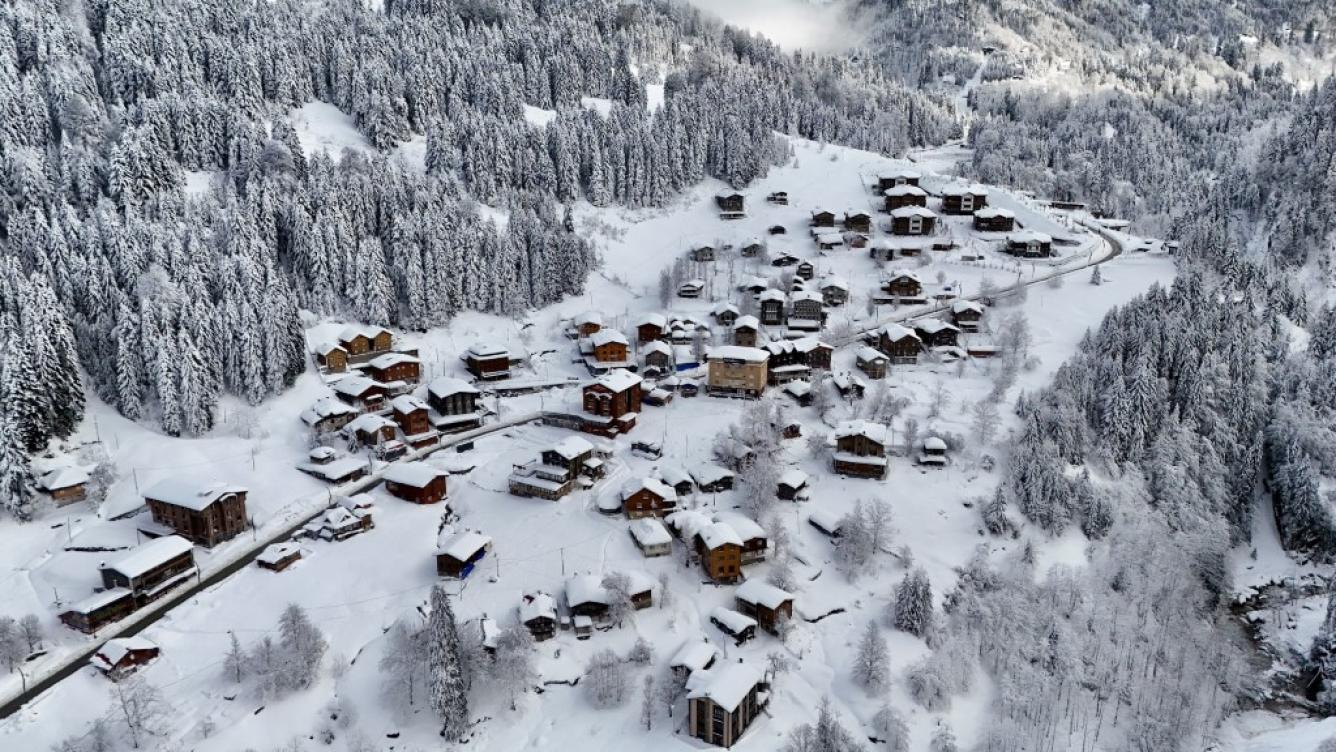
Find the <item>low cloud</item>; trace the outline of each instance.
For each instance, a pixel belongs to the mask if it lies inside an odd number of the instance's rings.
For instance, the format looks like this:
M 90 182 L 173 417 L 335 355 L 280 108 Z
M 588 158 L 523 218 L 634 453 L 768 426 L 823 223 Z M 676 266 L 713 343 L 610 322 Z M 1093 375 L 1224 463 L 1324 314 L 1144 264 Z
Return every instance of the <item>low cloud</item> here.
M 840 0 L 687 0 L 693 5 L 721 19 L 727 23 L 765 36 L 786 50 L 802 49 L 821 53 L 840 52 L 862 44 L 866 36 L 857 29 L 849 4 Z

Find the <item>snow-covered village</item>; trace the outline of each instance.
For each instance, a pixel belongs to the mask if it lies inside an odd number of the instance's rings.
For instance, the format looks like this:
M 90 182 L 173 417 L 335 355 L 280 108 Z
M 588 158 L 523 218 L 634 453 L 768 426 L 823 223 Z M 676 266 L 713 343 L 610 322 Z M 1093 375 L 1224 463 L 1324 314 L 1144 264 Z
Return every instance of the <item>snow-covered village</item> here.
M 457 0 L 147 4 L 126 0 L 19 0 L 0 10 L 0 175 L 0 748 L 7 750 L 261 752 L 580 749 L 967 752 L 1174 750 L 1336 752 L 1336 438 L 1335 228 L 1323 198 L 1336 192 L 1336 52 L 1332 11 L 1294 0 L 1270 9 L 1127 5 L 1125 21 L 1040 0 L 920 3 Z

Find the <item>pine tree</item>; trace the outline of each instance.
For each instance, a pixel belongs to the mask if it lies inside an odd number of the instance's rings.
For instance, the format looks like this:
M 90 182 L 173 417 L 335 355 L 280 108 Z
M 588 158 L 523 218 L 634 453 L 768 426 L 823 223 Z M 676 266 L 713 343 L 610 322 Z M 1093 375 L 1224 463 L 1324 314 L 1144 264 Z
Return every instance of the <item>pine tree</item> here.
M 454 614 L 445 590 L 438 585 L 432 588 L 430 600 L 431 610 L 426 628 L 428 680 L 427 685 L 432 707 L 443 721 L 441 735 L 449 741 L 461 741 L 468 727 L 468 702 L 460 643 Z
M 853 667 L 853 680 L 864 688 L 869 695 L 874 696 L 883 692 L 888 684 L 890 671 L 889 653 L 885 639 L 874 621 L 869 621 L 859 644 Z
M 914 568 L 901 582 L 896 588 L 893 607 L 892 623 L 898 629 L 923 638 L 933 627 L 933 610 L 931 588 L 925 571 L 921 568 Z
M 29 521 L 32 516 L 36 493 L 34 481 L 25 450 L 6 413 L 0 410 L 0 507 L 19 521 Z

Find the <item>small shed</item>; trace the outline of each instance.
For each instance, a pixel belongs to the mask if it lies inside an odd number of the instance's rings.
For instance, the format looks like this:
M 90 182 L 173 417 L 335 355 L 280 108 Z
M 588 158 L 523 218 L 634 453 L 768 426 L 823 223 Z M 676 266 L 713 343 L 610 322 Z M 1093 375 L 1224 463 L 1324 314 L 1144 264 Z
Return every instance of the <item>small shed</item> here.
M 257 566 L 276 572 L 281 572 L 302 558 L 301 549 L 296 543 L 289 541 L 272 544 L 266 548 L 256 558 Z
M 473 572 L 476 566 L 492 548 L 492 538 L 472 531 L 451 532 L 446 530 L 438 539 L 438 544 L 435 552 L 437 575 L 459 579 L 465 579 Z
M 156 644 L 141 636 L 111 639 L 97 650 L 90 662 L 100 671 L 114 680 L 118 680 L 159 656 L 161 650 Z
M 446 479 L 449 473 L 426 463 L 418 461 L 392 464 L 384 473 L 383 478 L 387 492 L 404 500 L 420 504 L 433 504 L 445 498 L 447 494 Z
M 756 620 L 737 611 L 721 607 L 716 607 L 711 611 L 710 620 L 720 631 L 733 639 L 736 645 L 741 645 L 754 638 L 757 625 Z

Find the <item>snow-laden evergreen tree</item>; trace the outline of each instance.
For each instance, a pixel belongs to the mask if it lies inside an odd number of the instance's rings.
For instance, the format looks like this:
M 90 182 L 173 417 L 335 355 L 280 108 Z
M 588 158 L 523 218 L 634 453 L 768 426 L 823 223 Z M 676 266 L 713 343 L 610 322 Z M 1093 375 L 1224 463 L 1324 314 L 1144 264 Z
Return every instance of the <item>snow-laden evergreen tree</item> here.
M 884 704 L 877 710 L 872 719 L 871 723 L 881 745 L 889 752 L 909 752 L 910 746 L 910 735 L 908 726 L 901 715 L 890 704 Z
M 805 723 L 792 729 L 783 749 L 784 752 L 860 752 L 866 748 L 837 720 L 827 696 L 822 700 L 815 723 Z
M 859 642 L 852 669 L 853 679 L 871 696 L 879 695 L 886 689 L 890 676 L 890 664 L 889 651 L 884 637 L 875 621 L 869 621 Z
M 460 740 L 468 727 L 468 698 L 461 647 L 454 614 L 445 590 L 438 585 L 433 587 L 430 598 L 430 612 L 426 628 L 427 656 L 427 688 L 432 708 L 442 720 L 442 736 L 449 740 Z
M 283 652 L 283 666 L 280 681 L 283 689 L 295 690 L 307 687 L 314 679 L 327 648 L 327 642 L 302 607 L 296 604 L 290 604 L 281 615 L 279 622 L 280 646 Z
M 608 648 L 596 653 L 590 658 L 583 682 L 586 688 L 585 692 L 594 708 L 605 709 L 622 705 L 626 700 L 631 690 L 625 668 L 620 658 Z
M 494 665 L 492 671 L 493 676 L 509 700 L 511 709 L 515 711 L 518 697 L 529 689 L 538 676 L 534 663 L 534 642 L 528 629 L 523 624 L 514 624 L 504 630 L 498 637 Z
M 1310 653 L 1310 659 L 1317 678 L 1322 682 L 1317 699 L 1324 713 L 1331 714 L 1336 713 L 1336 590 L 1329 595 L 1324 621 L 1315 637 Z
M 909 572 L 896 587 L 893 601 L 891 605 L 891 623 L 896 628 L 919 637 L 925 637 L 933 628 L 934 616 L 930 583 L 924 570 L 920 567 Z
M 36 490 L 31 468 L 19 435 L 6 413 L 0 408 L 0 508 L 16 519 L 23 521 L 31 519 L 35 502 Z

